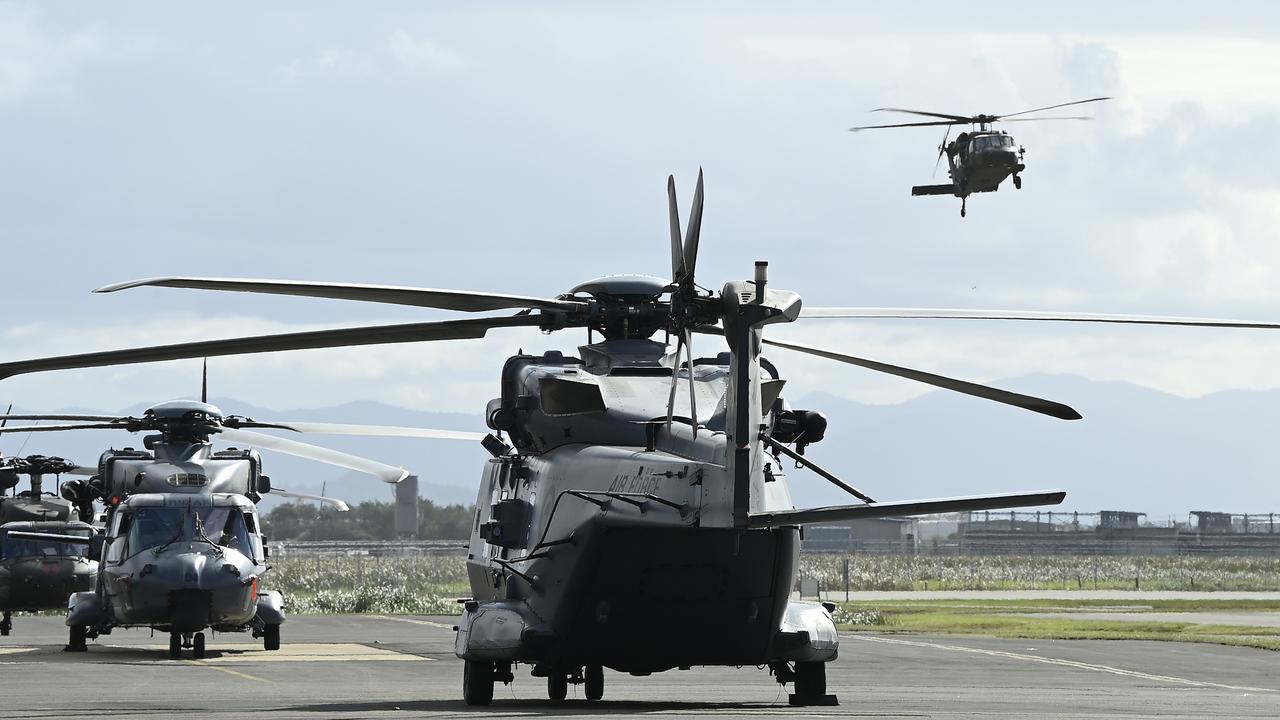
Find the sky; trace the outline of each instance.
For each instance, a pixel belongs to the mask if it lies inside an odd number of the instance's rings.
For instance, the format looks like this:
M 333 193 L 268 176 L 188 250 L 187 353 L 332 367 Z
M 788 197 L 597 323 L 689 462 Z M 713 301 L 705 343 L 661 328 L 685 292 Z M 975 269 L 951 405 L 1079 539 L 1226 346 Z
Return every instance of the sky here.
M 93 295 L 99 285 L 141 277 L 177 274 L 366 282 L 554 296 L 589 278 L 620 272 L 667 273 L 666 176 L 674 173 L 685 209 L 700 166 L 707 175 L 699 284 L 750 277 L 754 260 L 770 260 L 772 286 L 799 291 L 809 305 L 988 308 L 1161 314 L 1280 320 L 1280 7 L 1272 3 L 1087 3 L 962 7 L 953 3 L 849 4 L 656 3 L 626 8 L 596 3 L 225 3 L 214 12 L 189 4 L 0 3 L 0 238 L 4 250 L 6 321 L 0 325 L 0 360 L 335 326 L 447 319 L 447 312 L 357 303 L 160 289 Z M 794 323 L 775 335 L 983 383 L 1044 373 L 1127 381 L 1190 398 L 1224 390 L 1280 388 L 1280 337 L 1275 332 L 885 320 Z M 497 392 L 501 359 L 517 350 L 574 349 L 582 334 L 495 330 L 486 340 L 213 359 L 208 372 L 215 392 L 278 408 L 322 407 L 364 399 L 435 411 L 478 413 Z M 1086 108 L 1095 121 L 1020 123 L 1007 128 L 1027 150 L 1024 188 L 973 197 L 962 221 L 955 198 L 909 196 L 910 185 L 928 183 L 941 133 L 935 128 L 849 133 L 847 127 L 889 119 L 867 111 L 886 105 L 956 113 L 1003 113 L 1101 95 L 1115 99 Z M 198 392 L 198 360 L 13 378 L 0 382 L 0 398 L 26 408 L 119 408 Z M 796 395 L 820 391 L 864 403 L 899 403 L 929 388 L 820 360 L 783 354 L 775 358 Z

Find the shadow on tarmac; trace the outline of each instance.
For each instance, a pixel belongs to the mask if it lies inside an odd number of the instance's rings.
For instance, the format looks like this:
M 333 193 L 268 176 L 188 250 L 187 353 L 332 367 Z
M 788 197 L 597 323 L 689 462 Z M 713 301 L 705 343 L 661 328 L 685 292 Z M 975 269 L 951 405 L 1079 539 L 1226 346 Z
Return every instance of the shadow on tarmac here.
M 568 700 L 559 702 L 538 699 L 496 700 L 489 706 L 468 706 L 461 699 L 366 702 L 342 702 L 292 706 L 278 709 L 283 711 L 329 713 L 341 715 L 380 712 L 406 711 L 411 712 L 437 712 L 442 711 L 488 713 L 505 710 L 543 711 L 556 714 L 610 715 L 615 714 L 634 714 L 638 712 L 703 711 L 746 711 L 783 708 L 788 707 L 785 697 L 778 703 L 746 703 L 607 701 Z

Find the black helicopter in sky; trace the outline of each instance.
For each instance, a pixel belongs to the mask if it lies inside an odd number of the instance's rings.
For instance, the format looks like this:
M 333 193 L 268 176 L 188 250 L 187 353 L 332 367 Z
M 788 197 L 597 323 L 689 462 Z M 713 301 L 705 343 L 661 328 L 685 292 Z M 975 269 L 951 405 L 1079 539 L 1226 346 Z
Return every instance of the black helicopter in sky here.
M 946 126 L 947 130 L 939 147 L 934 174 L 943 156 L 947 157 L 952 183 L 912 186 L 912 195 L 954 195 L 962 200 L 961 217 L 965 217 L 967 197 L 972 193 L 995 192 L 1006 178 L 1012 175 L 1014 187 L 1019 190 L 1022 185 L 1020 173 L 1025 170 L 1025 150 L 1008 133 L 991 129 L 992 123 L 1050 120 L 1091 120 L 1085 116 L 1017 117 L 1058 108 L 1106 100 L 1110 97 L 1098 97 L 1005 114 L 979 114 L 971 116 L 896 108 L 877 108 L 872 112 L 895 112 L 937 118 L 933 121 L 852 127 L 853 132 L 871 129 L 936 126 Z M 959 134 L 955 140 L 948 142 L 951 126 L 970 125 L 976 128 Z

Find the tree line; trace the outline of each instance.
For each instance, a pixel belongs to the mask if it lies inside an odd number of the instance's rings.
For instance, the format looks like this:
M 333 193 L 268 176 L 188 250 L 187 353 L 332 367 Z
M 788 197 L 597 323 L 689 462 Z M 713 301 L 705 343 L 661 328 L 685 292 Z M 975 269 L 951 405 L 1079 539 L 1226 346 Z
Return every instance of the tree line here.
M 276 506 L 263 517 L 264 532 L 270 540 L 395 540 L 394 504 L 382 501 L 366 501 L 354 506 L 347 512 L 339 512 L 329 507 L 320 507 L 313 503 L 294 501 Z M 437 505 L 430 500 L 419 498 L 417 539 L 469 539 L 475 506 L 453 505 Z

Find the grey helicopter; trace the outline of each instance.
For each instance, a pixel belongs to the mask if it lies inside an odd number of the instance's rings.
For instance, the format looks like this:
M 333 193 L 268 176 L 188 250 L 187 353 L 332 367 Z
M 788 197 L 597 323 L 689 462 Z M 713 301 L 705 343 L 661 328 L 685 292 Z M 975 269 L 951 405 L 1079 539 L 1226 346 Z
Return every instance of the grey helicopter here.
M 251 431 L 244 428 L 267 428 L 346 434 L 368 432 L 365 426 L 298 423 L 298 427 L 229 415 L 207 402 L 173 401 L 151 407 L 140 417 L 69 414 L 9 415 L 4 420 L 75 420 L 75 424 L 0 428 L 0 432 L 63 431 L 82 429 L 113 429 L 154 432 L 143 439 L 146 450 L 110 449 L 102 455 L 95 475 L 88 480 L 63 483 L 63 494 L 81 499 L 101 500 L 107 508 L 105 537 L 48 536 L 46 541 L 88 545 L 99 550 L 102 568 L 93 587 L 67 596 L 68 651 L 86 651 L 88 639 L 110 633 L 114 627 L 149 627 L 170 633 L 169 656 L 177 658 L 188 647 L 198 659 L 206 654 L 205 628 L 220 632 L 251 632 L 267 650 L 278 650 L 285 615 L 281 593 L 259 587 L 269 565 L 255 504 L 267 493 L 319 500 L 346 509 L 338 499 L 289 492 L 273 486 L 253 445 L 372 474 L 391 484 L 408 477 L 406 470 L 345 453 Z M 246 444 L 246 448 L 213 449 L 212 438 Z M 384 431 L 414 432 L 413 428 L 379 428 Z
M 588 701 L 604 697 L 604 668 L 640 675 L 701 665 L 766 666 L 778 683 L 794 685 L 791 702 L 802 705 L 833 703 L 824 668 L 840 654 L 830 605 L 792 601 L 801 526 L 817 522 L 1058 504 L 1066 494 L 1058 490 L 882 502 L 823 468 L 803 452 L 829 432 L 821 412 L 792 408 L 782 399 L 783 373 L 761 352 L 767 347 L 804 353 L 1066 420 L 1082 417 L 1075 409 L 1057 402 L 764 335 L 764 328 L 806 318 L 863 320 L 901 318 L 1117 323 L 1278 329 L 1277 323 L 1097 314 L 903 308 L 803 308 L 798 294 L 769 287 L 767 263 L 757 262 L 752 279 L 727 282 L 718 293 L 694 282 L 704 205 L 701 172 L 687 228 L 681 226 L 672 178 L 668 179 L 672 280 L 631 275 L 592 280 L 554 298 L 408 287 L 277 280 L 165 277 L 108 285 L 100 293 L 145 286 L 205 289 L 377 302 L 469 312 L 516 310 L 514 315 L 313 331 L 97 352 L 0 364 L 0 378 L 25 373 L 210 356 L 318 348 L 478 338 L 495 328 L 586 329 L 587 342 L 574 358 L 557 351 L 511 356 L 501 372 L 500 395 L 486 407 L 488 463 L 484 466 L 467 562 L 472 596 L 464 601 L 454 651 L 463 660 L 462 697 L 471 705 L 491 704 L 496 682 L 510 683 L 520 662 L 545 679 L 549 698 L 560 701 L 571 684 L 582 683 Z M 780 457 L 785 456 L 846 491 L 857 503 L 796 509 Z M 691 348 L 694 334 L 714 336 L 728 348 L 712 357 L 697 357 Z
M 1023 122 L 1053 120 L 1092 120 L 1089 116 L 1017 117 L 1058 108 L 1102 101 L 1110 97 L 1098 97 L 1005 114 L 979 114 L 970 116 L 895 108 L 877 108 L 871 112 L 891 112 L 938 118 L 934 121 L 850 127 L 853 132 L 874 129 L 935 126 L 946 126 L 943 140 L 939 147 L 934 169 L 935 176 L 943 155 L 947 158 L 951 183 L 913 186 L 912 196 L 939 195 L 952 195 L 961 199 L 960 217 L 966 217 L 967 199 L 972 193 L 996 192 L 1005 179 L 1011 177 L 1015 190 L 1023 187 L 1020 173 L 1025 170 L 1025 150 L 1008 133 L 991 129 L 994 122 Z M 957 125 L 970 125 L 973 129 L 959 134 L 955 140 L 948 142 L 950 128 Z
M 69 594 L 92 588 L 97 576 L 98 562 L 85 552 L 86 545 L 69 545 L 54 541 L 51 537 L 74 536 L 87 540 L 94 534 L 92 505 L 44 493 L 43 476 L 85 471 L 73 462 L 57 457 L 32 455 L 25 457 L 0 458 L 0 610 L 4 611 L 0 624 L 0 636 L 9 636 L 13 627 L 12 612 L 48 610 L 64 607 Z M 30 476 L 30 490 L 15 492 L 22 475 Z M 6 493 L 11 489 L 16 489 L 12 497 Z

